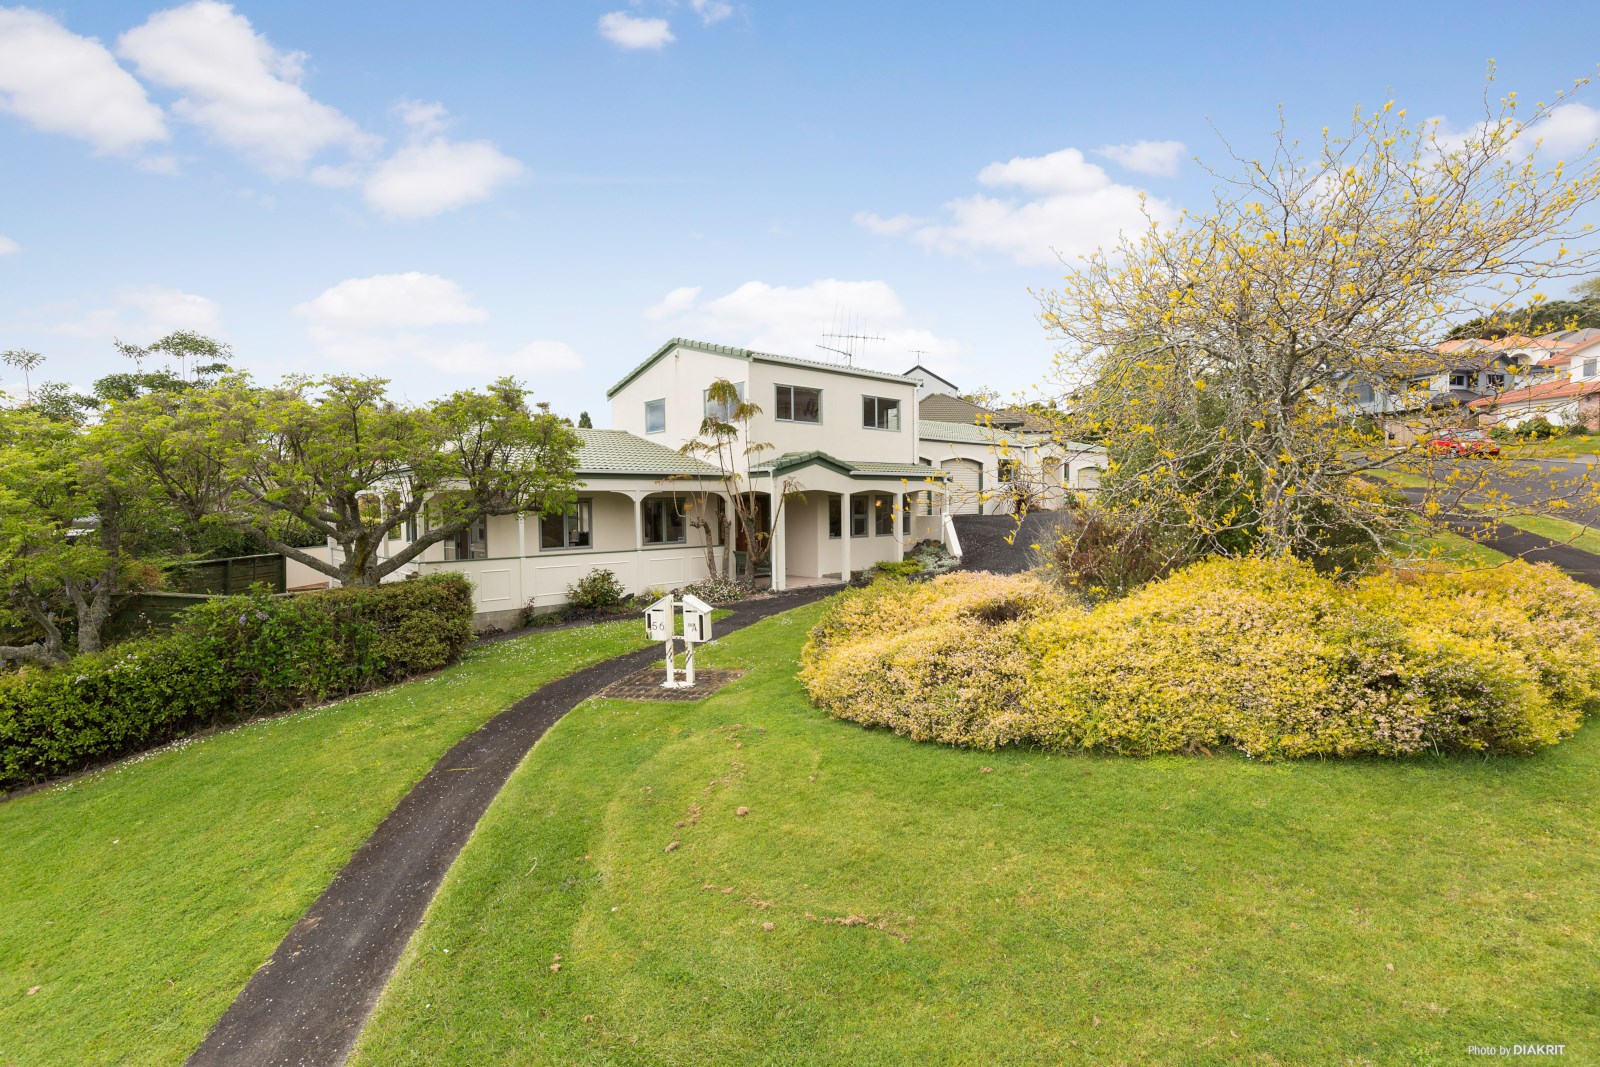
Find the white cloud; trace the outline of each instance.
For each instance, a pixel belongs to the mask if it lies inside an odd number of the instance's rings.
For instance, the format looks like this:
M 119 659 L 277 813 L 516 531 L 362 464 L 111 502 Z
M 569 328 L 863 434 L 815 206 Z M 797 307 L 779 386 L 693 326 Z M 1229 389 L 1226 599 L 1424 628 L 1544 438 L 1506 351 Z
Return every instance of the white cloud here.
M 657 304 L 646 309 L 644 313 L 646 318 L 655 321 L 671 318 L 691 308 L 701 291 L 701 287 L 695 286 L 674 288 Z
M 902 236 L 926 223 L 925 219 L 909 215 L 899 215 L 886 218 L 871 212 L 856 212 L 853 218 L 854 224 L 878 236 Z
M 129 286 L 116 291 L 111 306 L 94 309 L 78 320 L 59 324 L 54 331 L 65 335 L 97 341 L 119 338 L 136 343 L 147 343 L 178 330 L 190 330 L 214 336 L 220 324 L 220 306 L 211 299 L 174 288 L 158 286 Z
M 448 111 L 440 102 L 426 103 L 410 100 L 403 100 L 394 108 L 395 112 L 405 124 L 422 135 L 441 133 L 449 123 Z
M 434 136 L 410 143 L 377 166 L 363 181 L 363 195 L 368 205 L 386 216 L 411 219 L 428 217 L 489 199 L 500 187 L 522 174 L 523 164 L 503 153 L 488 141 L 460 142 Z
M 552 341 L 533 341 L 506 352 L 480 340 L 449 335 L 448 328 L 486 323 L 489 317 L 456 282 L 438 275 L 412 272 L 347 279 L 293 310 L 308 322 L 310 334 L 323 356 L 337 366 L 366 371 L 407 366 L 425 366 L 448 373 L 484 378 L 510 374 L 520 377 L 569 372 L 582 368 L 582 359 L 568 344 Z
M 691 7 L 701 18 L 706 25 L 710 25 L 729 17 L 733 12 L 733 6 L 725 0 L 691 0 Z
M 659 49 L 676 40 L 666 19 L 638 17 L 621 11 L 607 13 L 599 19 L 598 28 L 601 36 L 619 47 L 630 50 Z
M 16 254 L 21 251 L 21 247 L 15 240 L 0 234 L 0 257 Z
M 1600 138 L 1600 111 L 1581 103 L 1571 103 L 1556 106 L 1544 120 L 1532 126 L 1523 136 L 1531 136 L 1537 140 L 1539 148 L 1561 156 L 1582 151 Z
M 348 279 L 326 290 L 314 299 L 295 307 L 295 313 L 308 320 L 314 330 L 348 332 L 391 327 L 410 327 L 483 322 L 487 319 L 487 312 L 473 305 L 469 296 L 453 281 L 434 274 L 408 272 Z
M 24 8 L 0 8 L 0 110 L 12 113 L 40 130 L 81 139 L 102 153 L 123 153 L 169 138 L 162 111 L 147 98 L 144 88 L 118 64 L 109 51 L 96 39 L 75 35 L 46 15 Z
M 372 150 L 376 141 L 338 110 L 314 99 L 301 87 L 305 55 L 279 51 L 231 6 L 212 0 L 199 0 L 154 14 L 144 24 L 120 36 L 118 52 L 131 61 L 142 78 L 180 92 L 173 113 L 203 129 L 213 139 L 239 152 L 270 174 L 281 177 L 301 174 L 310 160 L 327 149 L 342 148 L 360 153 Z
M 977 195 L 946 202 L 944 220 L 927 223 L 904 214 L 887 218 L 868 212 L 856 213 L 856 224 L 874 233 L 907 236 L 928 249 L 948 254 L 1001 253 L 1024 265 L 1052 264 L 1060 257 L 1074 258 L 1114 244 L 1124 232 L 1144 229 L 1152 220 L 1161 225 L 1175 220 L 1178 214 L 1165 200 L 1144 197 L 1141 189 L 1113 182 L 1101 167 L 1087 161 L 1082 152 L 1071 147 L 1041 157 L 1019 157 L 985 166 L 978 175 L 979 183 L 994 188 L 1014 188 L 1028 195 L 1024 198 Z
M 842 316 L 861 325 L 861 332 L 883 337 L 884 341 L 867 343 L 857 349 L 856 364 L 899 372 L 918 359 L 909 353 L 919 349 L 950 366 L 960 352 L 960 345 L 914 324 L 894 290 L 886 282 L 825 279 L 800 287 L 775 286 L 759 281 L 750 281 L 719 297 L 701 301 L 697 287 L 677 288 L 644 313 L 650 319 L 669 323 L 678 333 L 714 343 L 737 345 L 804 358 L 833 361 L 838 357 L 817 347 L 819 343 L 840 346 L 839 341 L 824 339 L 824 332 L 848 332 L 835 328 Z
M 1095 154 L 1108 158 L 1129 170 L 1139 173 L 1163 177 L 1171 177 L 1177 174 L 1185 148 L 1182 142 L 1173 140 L 1161 141 L 1141 140 L 1133 143 L 1103 146 L 1095 150 Z
M 1031 193 L 1048 194 L 1060 193 L 1073 194 L 1091 192 L 1110 183 L 1103 168 L 1086 160 L 1082 152 L 1074 148 L 1067 148 L 1039 157 L 1016 157 L 1004 163 L 996 162 L 985 166 L 978 174 L 979 183 L 991 187 L 1015 187 Z
M 1570 103 L 1555 106 L 1544 119 L 1523 129 L 1512 144 L 1521 145 L 1523 153 L 1531 155 L 1536 151 L 1547 152 L 1559 157 L 1583 151 L 1600 137 L 1600 110 L 1581 103 Z M 1461 150 L 1469 141 L 1481 141 L 1490 131 L 1490 123 L 1481 121 L 1463 129 L 1453 127 L 1444 116 L 1433 116 L 1426 120 L 1434 147 L 1443 154 Z
M 169 154 L 164 154 L 144 157 L 136 161 L 137 168 L 147 173 L 169 176 L 174 176 L 181 173 L 181 164 L 178 158 Z

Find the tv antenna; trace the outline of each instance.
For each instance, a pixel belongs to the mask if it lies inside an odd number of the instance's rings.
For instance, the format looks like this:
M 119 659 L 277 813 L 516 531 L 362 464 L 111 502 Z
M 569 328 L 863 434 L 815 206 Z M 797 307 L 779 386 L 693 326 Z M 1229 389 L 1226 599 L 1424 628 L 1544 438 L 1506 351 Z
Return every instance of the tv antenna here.
M 883 336 L 869 335 L 859 331 L 864 328 L 852 318 L 848 317 L 841 325 L 836 308 L 832 329 L 822 335 L 827 340 L 839 342 L 839 346 L 819 343 L 816 347 L 841 356 L 846 366 L 852 366 L 858 348 L 868 342 L 885 340 Z

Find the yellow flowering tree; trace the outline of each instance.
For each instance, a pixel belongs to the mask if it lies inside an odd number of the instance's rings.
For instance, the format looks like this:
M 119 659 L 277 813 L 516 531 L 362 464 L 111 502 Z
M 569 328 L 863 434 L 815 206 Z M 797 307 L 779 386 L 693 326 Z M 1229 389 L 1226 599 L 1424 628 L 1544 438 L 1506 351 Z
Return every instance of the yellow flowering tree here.
M 1416 121 L 1392 102 L 1371 113 L 1357 108 L 1347 130 L 1321 132 L 1320 145 L 1304 149 L 1281 122 L 1270 155 L 1257 159 L 1234 155 L 1234 170 L 1218 177 L 1215 206 L 1165 227 L 1157 223 L 1082 261 L 1056 290 L 1040 294 L 1045 326 L 1060 343 L 1051 386 L 1077 399 L 1071 433 L 1097 436 L 1112 454 L 1105 495 L 1151 521 L 1181 532 L 1193 552 L 1250 550 L 1317 556 L 1358 541 L 1380 550 L 1409 514 L 1446 511 L 1438 492 L 1403 499 L 1363 477 L 1382 467 L 1418 469 L 1431 461 L 1424 448 L 1394 449 L 1355 398 L 1400 389 L 1441 365 L 1436 346 L 1455 322 L 1540 300 L 1544 283 L 1594 268 L 1596 253 L 1585 211 L 1600 195 L 1600 170 L 1591 151 L 1563 162 L 1540 143 L 1541 128 L 1569 93 L 1530 108 L 1486 94 L 1484 120 L 1462 134 L 1448 134 L 1437 120 Z M 1488 507 L 1525 494 L 1505 492 L 1505 467 L 1488 472 L 1488 460 L 1454 476 L 1449 492 Z

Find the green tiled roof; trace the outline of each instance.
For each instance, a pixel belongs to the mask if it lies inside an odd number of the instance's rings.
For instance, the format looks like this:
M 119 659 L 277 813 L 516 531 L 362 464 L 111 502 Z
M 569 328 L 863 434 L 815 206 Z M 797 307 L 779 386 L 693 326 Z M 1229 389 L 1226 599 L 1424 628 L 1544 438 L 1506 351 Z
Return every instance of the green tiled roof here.
M 576 468 L 579 473 L 599 473 L 661 475 L 681 474 L 719 476 L 718 467 L 622 430 L 604 429 L 574 429 L 582 443 L 578 451 Z
M 675 337 L 664 344 L 610 388 L 606 394 L 609 399 L 675 347 L 683 347 L 709 353 L 734 357 L 750 361 L 791 365 L 831 371 L 857 377 L 914 385 L 919 381 L 902 375 L 876 371 L 817 360 L 813 360 Z
M 1004 443 L 1020 445 L 1052 445 L 1070 453 L 1103 452 L 1103 446 L 1063 439 L 1057 439 L 1046 433 L 1025 432 L 1020 430 L 1001 430 L 983 426 L 933 420 L 920 420 L 919 425 L 919 438 L 923 440 L 948 441 L 989 445 Z
M 908 478 L 924 479 L 946 477 L 942 471 L 924 464 L 842 460 L 820 451 L 807 451 L 786 453 L 760 463 L 754 469 L 781 472 L 812 464 L 827 466 L 850 476 Z
M 1026 442 L 1032 435 L 1011 431 L 1003 431 L 975 424 L 934 420 L 918 420 L 918 434 L 920 439 L 990 444 L 1006 441 L 1020 443 Z

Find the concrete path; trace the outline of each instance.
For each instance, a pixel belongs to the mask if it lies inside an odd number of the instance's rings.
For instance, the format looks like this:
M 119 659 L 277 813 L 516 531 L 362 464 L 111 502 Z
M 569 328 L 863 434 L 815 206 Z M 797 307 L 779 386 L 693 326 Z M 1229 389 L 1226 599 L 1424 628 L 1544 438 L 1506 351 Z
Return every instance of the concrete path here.
M 444 876 L 488 806 L 532 746 L 555 721 L 587 697 L 642 668 L 662 654 L 657 646 L 605 661 L 548 684 L 495 717 L 453 747 L 408 794 L 361 847 L 248 983 L 188 1063 L 192 1067 L 329 1067 L 343 1063 Z M 817 588 L 734 606 L 733 614 L 715 623 L 718 636 L 830 594 L 834 588 Z

